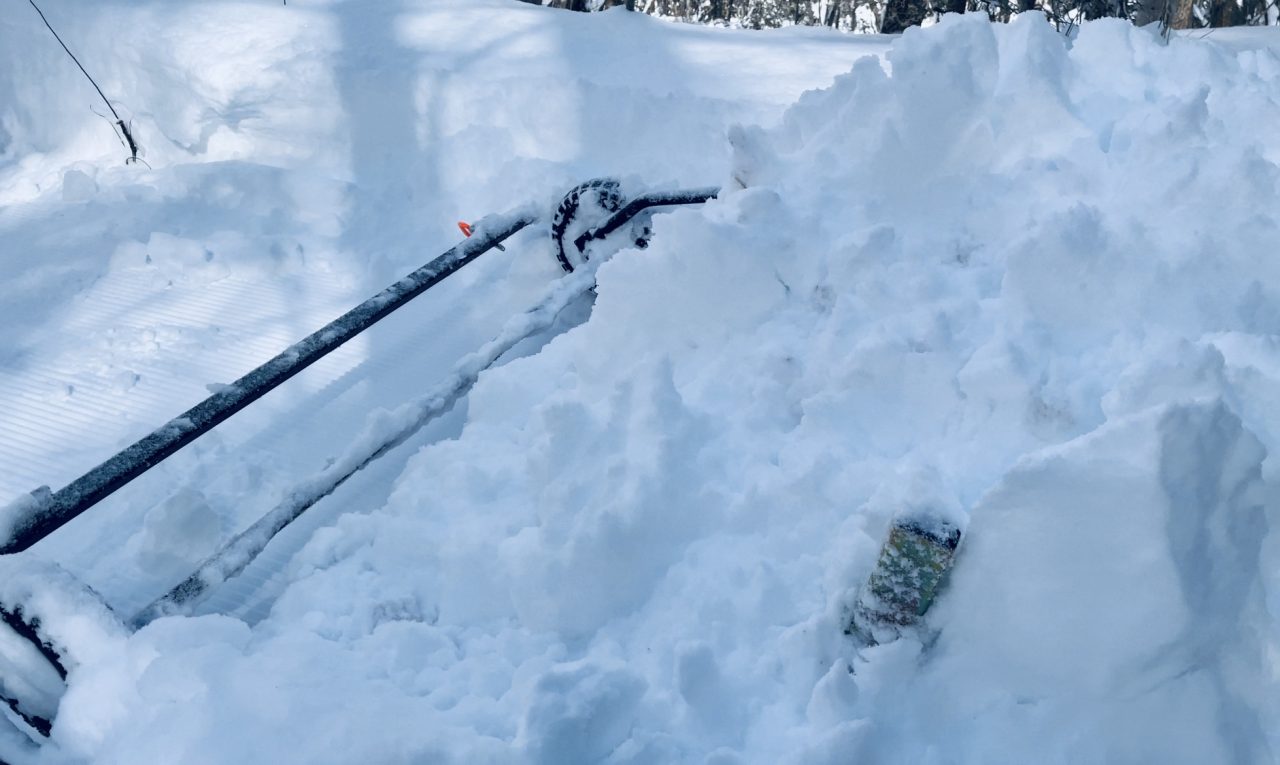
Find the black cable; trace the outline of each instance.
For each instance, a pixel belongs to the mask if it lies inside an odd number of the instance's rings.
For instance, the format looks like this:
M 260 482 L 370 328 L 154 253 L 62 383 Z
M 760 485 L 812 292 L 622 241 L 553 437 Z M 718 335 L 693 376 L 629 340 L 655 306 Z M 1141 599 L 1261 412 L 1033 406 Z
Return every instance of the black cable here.
M 37 12 L 43 22 L 64 50 L 94 87 L 115 118 L 116 123 L 128 144 L 133 162 L 138 160 L 138 148 L 129 129 L 121 118 L 96 82 L 54 29 L 34 0 L 27 0 Z
M 118 121 L 120 120 L 119 116 L 96 82 L 70 50 L 50 24 L 41 10 L 33 0 L 29 0 L 30 3 L 40 16 L 45 25 L 53 35 L 63 48 L 89 80 Z

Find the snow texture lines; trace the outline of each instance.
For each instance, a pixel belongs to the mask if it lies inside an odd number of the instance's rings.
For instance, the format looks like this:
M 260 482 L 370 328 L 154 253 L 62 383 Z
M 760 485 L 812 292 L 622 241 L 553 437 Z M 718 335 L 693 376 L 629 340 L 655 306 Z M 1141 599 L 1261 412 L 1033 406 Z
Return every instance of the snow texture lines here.
M 188 285 L 165 283 L 144 268 L 112 272 L 78 301 L 60 331 L 82 340 L 77 350 L 56 353 L 28 372 L 0 372 L 0 398 L 13 403 L 0 412 L 0 447 L 5 453 L 7 470 L 0 474 L 0 496 L 9 500 L 40 485 L 60 487 L 134 437 L 209 394 L 207 386 L 230 382 L 297 339 L 298 325 L 323 323 L 347 297 L 351 288 L 321 272 L 309 281 L 304 302 L 270 283 L 233 278 Z M 330 376 L 360 362 L 361 350 L 356 344 L 328 361 Z M 189 361 L 175 368 L 173 360 L 179 353 Z

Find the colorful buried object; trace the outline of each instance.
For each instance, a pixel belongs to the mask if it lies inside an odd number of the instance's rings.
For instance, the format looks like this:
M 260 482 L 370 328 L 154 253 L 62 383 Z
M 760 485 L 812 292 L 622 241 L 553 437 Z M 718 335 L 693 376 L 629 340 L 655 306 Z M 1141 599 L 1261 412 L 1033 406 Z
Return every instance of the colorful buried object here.
M 959 528 L 944 519 L 914 516 L 895 519 L 881 551 L 875 568 L 858 594 L 846 632 L 868 645 L 876 645 L 896 639 L 904 630 L 917 624 L 935 600 L 946 575 L 951 568 L 961 536 Z

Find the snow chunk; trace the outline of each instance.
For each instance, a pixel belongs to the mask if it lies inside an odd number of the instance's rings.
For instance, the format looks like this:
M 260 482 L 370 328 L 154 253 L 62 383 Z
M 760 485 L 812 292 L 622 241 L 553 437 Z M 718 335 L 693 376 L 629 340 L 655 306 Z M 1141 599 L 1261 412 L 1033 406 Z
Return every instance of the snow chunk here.
M 628 738 L 633 727 L 637 705 L 646 688 L 643 680 L 621 668 L 608 669 L 587 663 L 554 668 L 539 679 L 534 687 L 534 696 L 521 727 L 520 737 L 533 762 L 542 765 L 555 765 L 568 762 L 602 762 Z

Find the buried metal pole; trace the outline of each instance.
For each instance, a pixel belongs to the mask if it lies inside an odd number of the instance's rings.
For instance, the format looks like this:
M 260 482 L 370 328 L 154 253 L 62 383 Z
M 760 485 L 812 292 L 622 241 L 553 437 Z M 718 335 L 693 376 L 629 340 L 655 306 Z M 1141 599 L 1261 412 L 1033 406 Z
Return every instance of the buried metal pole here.
M 175 418 L 54 493 L 46 485 L 0 510 L 0 522 L 9 527 L 9 538 L 0 544 L 0 554 L 23 552 L 106 497 L 405 304 L 538 219 L 538 214 L 532 206 L 501 216 L 494 216 L 479 223 L 474 235 L 403 278 Z
M 586 246 L 590 241 L 604 238 L 625 224 L 641 211 L 651 207 L 700 204 L 718 196 L 720 187 L 707 187 L 688 191 L 656 192 L 638 196 L 631 200 L 597 228 L 584 232 L 573 241 L 579 252 L 583 252 Z

